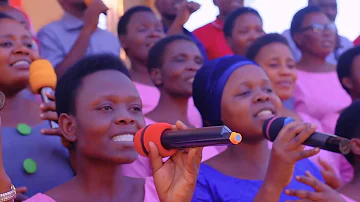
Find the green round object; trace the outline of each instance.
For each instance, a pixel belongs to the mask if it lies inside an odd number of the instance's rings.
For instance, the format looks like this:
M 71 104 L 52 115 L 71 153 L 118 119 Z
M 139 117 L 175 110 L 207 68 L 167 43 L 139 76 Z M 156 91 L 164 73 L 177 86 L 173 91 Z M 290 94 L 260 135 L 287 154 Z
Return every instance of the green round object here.
M 19 125 L 18 123 L 17 130 L 21 135 L 25 135 L 26 136 L 31 134 L 31 127 L 26 124 L 20 123 Z
M 23 162 L 24 169 L 28 174 L 32 174 L 36 172 L 37 168 L 37 165 L 35 161 L 29 158 L 27 159 Z

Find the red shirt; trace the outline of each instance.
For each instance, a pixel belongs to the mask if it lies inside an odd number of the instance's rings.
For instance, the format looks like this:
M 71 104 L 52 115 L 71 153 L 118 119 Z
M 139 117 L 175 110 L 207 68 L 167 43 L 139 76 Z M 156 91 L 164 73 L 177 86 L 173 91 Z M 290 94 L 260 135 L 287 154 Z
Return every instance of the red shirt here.
M 208 24 L 193 31 L 193 34 L 198 38 L 205 48 L 205 50 L 209 59 L 211 60 L 224 56 L 231 54 L 233 54 L 233 52 L 227 43 L 222 28 L 223 30 L 223 23 L 219 20 L 218 19 L 213 22 Z
M 353 41 L 354 46 L 359 46 L 360 44 L 360 36 L 354 40 L 354 43 Z

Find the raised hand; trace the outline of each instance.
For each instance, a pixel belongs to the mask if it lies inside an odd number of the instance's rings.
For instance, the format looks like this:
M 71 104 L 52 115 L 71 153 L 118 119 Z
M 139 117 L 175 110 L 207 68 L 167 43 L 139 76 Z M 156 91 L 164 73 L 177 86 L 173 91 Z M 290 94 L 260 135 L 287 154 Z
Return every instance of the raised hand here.
M 1 116 L 0 118 L 0 193 L 5 193 L 9 191 L 10 190 L 11 182 L 10 178 L 9 177 L 5 171 L 3 164 L 2 153 L 2 129 L 1 131 L 2 126 L 1 121 Z
M 275 182 L 279 183 L 280 186 L 287 186 L 291 181 L 295 166 L 296 162 L 303 159 L 310 157 L 317 154 L 320 150 L 319 148 L 315 148 L 307 150 L 304 150 L 305 146 L 302 145 L 305 140 L 313 133 L 316 131 L 316 127 L 312 125 L 307 123 L 298 122 L 294 122 L 285 126 L 280 132 L 273 144 L 272 149 L 271 156 L 266 177 L 266 178 Z
M 176 5 L 178 8 L 177 16 L 176 17 L 175 21 L 180 24 L 183 25 L 187 22 L 190 16 L 200 8 L 200 4 L 199 4 L 195 2 L 191 2 L 185 1 L 182 3 L 180 3 Z
M 320 181 L 309 172 L 306 172 L 306 176 L 296 176 L 296 180 L 298 181 L 314 188 L 315 192 L 308 191 L 302 190 L 296 190 L 288 189 L 290 190 L 285 190 L 285 194 L 289 195 L 290 196 L 294 196 L 300 198 L 300 200 L 292 201 L 286 201 L 289 202 L 305 202 L 309 201 L 318 202 L 345 202 L 347 201 L 343 198 L 341 196 L 337 191 L 333 189 L 329 186 L 325 184 Z
M 320 169 L 323 177 L 327 185 L 328 185 L 334 189 L 338 189 L 342 184 L 341 180 L 337 177 L 336 173 L 332 166 L 328 164 L 328 163 L 324 161 L 319 157 L 318 160 L 319 164 L 321 165 L 323 169 Z
M 84 14 L 84 29 L 85 29 L 92 33 L 97 29 L 99 17 L 100 14 L 108 10 L 108 9 L 102 0 L 92 0 Z
M 195 188 L 200 165 L 202 156 L 202 148 L 196 148 L 188 149 L 184 151 L 179 151 L 172 156 L 163 164 L 162 158 L 159 154 L 158 149 L 154 143 L 150 142 L 150 158 L 151 166 L 153 171 L 153 175 L 154 181 L 159 198 L 161 202 L 190 202 Z M 178 121 L 175 128 L 178 130 L 183 130 L 187 128 L 182 122 Z
M 294 171 L 295 165 L 297 161 L 310 157 L 317 154 L 320 150 L 319 148 L 315 148 L 307 150 L 304 150 L 305 146 L 301 145 L 311 134 L 315 132 L 316 127 L 312 125 L 307 123 L 297 122 L 293 122 L 283 127 L 273 144 L 269 163 L 267 171 L 264 182 L 255 198 L 254 202 L 258 202 L 263 201 L 272 202 L 279 201 L 280 196 L 284 188 L 291 182 Z

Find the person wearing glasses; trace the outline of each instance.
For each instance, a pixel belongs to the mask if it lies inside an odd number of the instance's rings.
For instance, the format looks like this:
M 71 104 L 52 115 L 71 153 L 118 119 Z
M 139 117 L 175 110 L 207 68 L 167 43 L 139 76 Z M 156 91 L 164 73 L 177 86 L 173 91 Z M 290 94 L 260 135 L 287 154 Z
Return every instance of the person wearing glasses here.
M 337 15 L 337 0 L 309 0 L 308 3 L 309 6 L 316 6 L 320 8 L 323 13 L 328 17 L 330 21 L 334 23 L 336 19 Z M 336 65 L 339 58 L 342 53 L 349 49 L 353 47 L 353 43 L 350 40 L 343 36 L 338 35 L 337 38 L 337 45 L 333 51 L 327 56 L 326 61 L 329 63 Z M 301 59 L 302 55 L 291 36 L 290 30 L 285 30 L 282 35 L 287 38 L 288 41 L 291 48 L 292 53 L 295 59 L 295 61 L 299 61 Z
M 302 9 L 295 14 L 292 20 L 290 32 L 295 43 L 302 55 L 301 59 L 297 63 L 297 81 L 294 90 L 294 111 L 306 122 L 312 123 L 317 125 L 317 131 L 334 134 L 336 122 L 340 112 L 351 104 L 351 98 L 342 87 L 337 76 L 336 67 L 327 61 L 327 56 L 334 50 L 337 45 L 337 32 L 335 24 L 325 15 L 319 7 L 310 6 Z M 351 166 L 343 160 L 344 157 L 338 154 L 324 151 L 321 151 L 321 159 L 311 159 L 327 172 L 325 174 L 333 173 L 333 175 L 342 178 L 342 181 L 336 182 L 335 178 L 326 182 L 334 188 L 338 188 L 342 183 L 349 180 L 342 177 L 345 172 L 351 172 Z

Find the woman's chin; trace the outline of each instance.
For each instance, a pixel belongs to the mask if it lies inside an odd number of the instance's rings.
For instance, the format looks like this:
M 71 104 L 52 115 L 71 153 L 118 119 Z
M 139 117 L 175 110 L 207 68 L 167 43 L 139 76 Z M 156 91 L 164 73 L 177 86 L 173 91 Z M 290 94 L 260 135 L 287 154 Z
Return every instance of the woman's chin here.
M 130 164 L 136 161 L 138 157 L 138 153 L 134 150 L 133 152 L 128 151 L 126 152 L 122 152 L 122 154 L 120 154 L 116 157 L 115 157 L 114 161 L 118 164 Z

